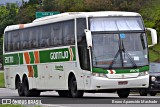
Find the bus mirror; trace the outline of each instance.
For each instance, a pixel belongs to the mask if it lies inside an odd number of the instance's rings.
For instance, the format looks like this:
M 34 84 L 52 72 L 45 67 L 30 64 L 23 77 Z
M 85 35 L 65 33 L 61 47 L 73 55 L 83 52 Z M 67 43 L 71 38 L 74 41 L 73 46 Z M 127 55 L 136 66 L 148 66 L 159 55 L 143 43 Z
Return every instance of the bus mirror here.
M 155 29 L 150 28 L 146 28 L 147 31 L 150 31 L 151 34 L 152 44 L 147 47 L 151 47 L 155 45 L 156 43 L 157 45 L 157 33 Z
M 92 38 L 91 31 L 86 29 L 83 31 L 85 32 L 87 44 L 88 48 L 91 47 L 92 47 Z

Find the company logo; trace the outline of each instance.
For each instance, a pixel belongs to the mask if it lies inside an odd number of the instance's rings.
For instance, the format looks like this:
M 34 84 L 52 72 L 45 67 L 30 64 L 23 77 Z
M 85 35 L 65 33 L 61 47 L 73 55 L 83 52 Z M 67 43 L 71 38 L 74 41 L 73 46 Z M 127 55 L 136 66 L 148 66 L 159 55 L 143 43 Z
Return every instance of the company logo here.
M 55 70 L 64 71 L 64 70 L 63 66 L 59 65 L 61 66 L 55 66 Z
M 9 57 L 5 57 L 5 61 L 6 65 L 8 63 L 13 63 L 14 61 L 14 60 L 13 56 L 7 56 Z
M 50 58 L 51 60 L 64 59 L 68 59 L 69 56 L 68 51 L 64 51 L 62 52 L 51 52 L 50 54 Z

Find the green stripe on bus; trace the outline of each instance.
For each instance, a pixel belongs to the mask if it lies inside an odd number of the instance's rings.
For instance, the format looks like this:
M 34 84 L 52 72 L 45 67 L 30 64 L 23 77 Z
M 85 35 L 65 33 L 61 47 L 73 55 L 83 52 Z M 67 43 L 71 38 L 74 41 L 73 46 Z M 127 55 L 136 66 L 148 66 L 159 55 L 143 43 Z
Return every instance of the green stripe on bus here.
M 37 65 L 33 65 L 34 73 L 34 77 L 37 78 L 38 76 L 38 72 Z
M 136 69 L 127 69 L 115 70 L 116 74 L 127 73 L 136 73 L 140 72 L 149 71 L 149 66 L 143 66 L 145 67 L 141 67 Z M 104 69 L 100 68 L 94 68 L 91 70 L 95 73 L 103 73 L 108 74 L 108 71 Z
M 40 63 L 53 62 L 57 62 L 70 61 L 70 56 L 71 58 L 70 53 L 68 48 L 64 48 L 62 49 L 58 49 L 45 51 L 41 51 L 39 52 L 40 56 Z M 75 57 L 75 54 L 74 55 Z
M 19 53 L 19 56 L 20 60 L 19 58 L 20 64 L 23 64 L 23 53 Z
M 30 64 L 34 64 L 34 56 L 33 52 L 29 52 L 30 58 Z
M 59 49 L 47 50 L 39 51 L 39 55 L 40 63 L 58 62 L 70 61 L 70 58 L 71 60 L 73 56 L 73 60 L 71 61 L 75 61 L 76 60 L 76 56 L 75 47 L 72 47 L 72 52 L 70 52 L 69 48 L 63 48 Z M 4 65 L 14 65 L 23 64 L 24 60 L 23 53 L 15 53 L 17 54 L 12 54 L 4 55 Z M 30 64 L 34 64 L 35 59 L 34 56 L 33 52 L 29 52 L 30 58 Z

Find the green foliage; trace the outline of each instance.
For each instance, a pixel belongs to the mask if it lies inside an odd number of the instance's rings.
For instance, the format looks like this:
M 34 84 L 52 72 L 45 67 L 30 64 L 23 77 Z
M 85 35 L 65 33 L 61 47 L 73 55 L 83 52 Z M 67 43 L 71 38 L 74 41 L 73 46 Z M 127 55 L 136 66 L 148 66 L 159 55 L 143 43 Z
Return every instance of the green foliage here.
M 7 4 L 5 8 L 5 6 L 0 6 L 0 36 L 2 36 L 4 31 L 5 27 L 12 24 L 16 24 L 13 22 L 15 22 L 15 18 L 17 14 L 18 10 L 18 8 L 16 4 Z
M 42 10 L 42 7 L 40 3 L 42 2 L 38 2 L 41 0 L 29 0 L 29 2 L 25 2 L 24 5 L 21 6 L 19 10 L 18 14 L 15 20 L 16 23 L 19 24 L 28 23 L 32 22 L 35 18 L 35 13 L 38 11 Z
M 4 88 L 5 87 L 4 82 L 4 73 L 0 73 L 0 88 Z
M 20 24 L 32 22 L 35 18 L 36 6 L 37 5 L 31 5 L 33 6 L 29 5 L 25 8 L 20 9 L 18 14 L 16 18 L 16 23 L 20 23 Z
M 44 11 L 56 11 L 57 7 L 57 5 L 56 0 L 43 0 L 43 7 Z

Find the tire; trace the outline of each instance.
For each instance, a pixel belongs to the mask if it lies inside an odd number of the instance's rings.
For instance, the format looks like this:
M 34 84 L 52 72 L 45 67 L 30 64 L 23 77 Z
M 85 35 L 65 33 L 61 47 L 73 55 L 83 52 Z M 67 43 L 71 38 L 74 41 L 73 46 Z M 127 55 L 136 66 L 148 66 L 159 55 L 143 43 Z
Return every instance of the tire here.
M 40 91 L 36 90 L 29 90 L 29 88 L 28 79 L 25 77 L 22 84 L 23 84 L 24 91 L 24 95 L 27 97 L 36 97 L 40 96 Z
M 150 94 L 149 92 L 150 96 L 154 96 L 158 93 L 154 92 L 150 92 Z
M 21 96 L 26 96 L 24 94 L 24 90 L 21 82 L 20 81 L 19 77 L 16 82 L 16 84 L 18 91 L 18 95 Z
M 69 91 L 67 90 L 59 90 L 57 91 L 60 97 L 69 97 Z
M 139 89 L 139 92 L 140 96 L 147 96 L 147 89 Z
M 130 93 L 130 89 L 120 89 L 122 90 L 117 90 L 117 93 L 120 98 L 127 98 L 128 97 Z
M 73 98 L 78 98 L 83 97 L 84 91 L 82 90 L 77 90 L 77 84 L 75 76 L 74 75 L 70 77 L 69 80 L 69 96 Z

